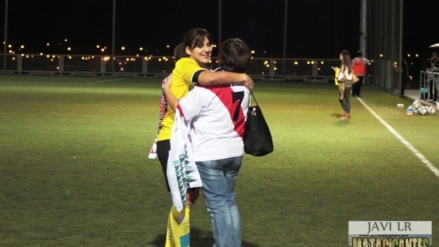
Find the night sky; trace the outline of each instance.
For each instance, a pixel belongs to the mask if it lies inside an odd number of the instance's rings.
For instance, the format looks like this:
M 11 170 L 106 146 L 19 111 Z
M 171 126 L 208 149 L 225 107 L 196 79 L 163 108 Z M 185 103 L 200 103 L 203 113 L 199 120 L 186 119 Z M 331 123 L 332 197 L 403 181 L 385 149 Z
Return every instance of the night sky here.
M 8 41 L 16 52 L 35 53 L 51 51 L 59 53 L 86 54 L 103 54 L 95 45 L 107 46 L 111 53 L 112 33 L 113 0 L 8 0 Z M 137 54 L 172 55 L 172 48 L 180 42 L 185 31 L 193 27 L 203 27 L 210 31 L 216 43 L 219 37 L 219 0 L 116 0 L 116 54 Z M 287 46 L 287 57 L 336 58 L 338 53 L 344 49 L 354 52 L 359 49 L 360 7 L 360 0 L 288 0 Z M 222 0 L 222 24 L 221 40 L 236 37 L 243 39 L 256 52 L 255 56 L 274 57 L 282 57 L 284 37 L 285 0 Z M 439 16 L 439 0 L 426 1 L 404 0 L 404 51 L 425 54 L 429 52 L 428 46 L 434 43 L 439 43 L 439 32 L 437 27 Z M 4 35 L 4 26 L 5 0 L 0 5 L 0 36 Z M 69 53 L 65 48 L 69 46 L 73 48 Z M 127 48 L 123 53 L 119 48 L 123 46 Z M 24 49 L 18 51 L 20 45 L 25 45 Z M 144 47 L 144 51 L 140 52 L 138 47 Z M 45 43 L 50 43 L 49 49 Z

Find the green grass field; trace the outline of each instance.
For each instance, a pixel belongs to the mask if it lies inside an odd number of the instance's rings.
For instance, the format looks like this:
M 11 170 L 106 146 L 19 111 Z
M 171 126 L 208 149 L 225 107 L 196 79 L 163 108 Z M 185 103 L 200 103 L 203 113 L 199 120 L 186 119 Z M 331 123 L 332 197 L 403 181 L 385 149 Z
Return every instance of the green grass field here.
M 171 203 L 158 160 L 149 160 L 147 156 L 157 129 L 161 78 L 55 77 L 1 75 L 0 83 L 0 246 L 164 246 L 166 222 Z M 348 246 L 348 221 L 433 221 L 433 244 L 439 243 L 439 178 L 368 110 L 367 106 L 417 150 L 435 167 L 439 167 L 439 116 L 407 116 L 404 109 L 396 108 L 398 102 L 408 106 L 413 100 L 398 98 L 377 88 L 363 86 L 364 98 L 352 100 L 352 120 L 344 123 L 338 119 L 342 111 L 337 99 L 338 89 L 332 84 L 255 81 L 255 95 L 270 126 L 274 140 L 275 152 L 265 157 L 246 156 L 237 183 L 237 202 L 241 211 L 244 247 L 327 246 Z M 191 210 L 191 247 L 210 247 L 213 242 L 209 216 L 201 196 Z

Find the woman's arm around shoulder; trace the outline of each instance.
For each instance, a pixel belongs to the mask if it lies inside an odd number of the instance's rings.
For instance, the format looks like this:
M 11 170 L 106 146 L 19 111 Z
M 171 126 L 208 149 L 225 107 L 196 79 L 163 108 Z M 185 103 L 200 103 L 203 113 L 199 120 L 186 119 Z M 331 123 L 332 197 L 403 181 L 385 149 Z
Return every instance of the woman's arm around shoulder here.
M 251 90 L 253 90 L 254 84 L 253 80 L 246 74 L 242 73 L 238 73 L 223 71 L 214 72 L 210 71 L 205 71 L 201 72 L 198 78 L 198 82 L 202 85 L 208 86 L 217 85 L 241 84 L 245 85 L 245 86 Z

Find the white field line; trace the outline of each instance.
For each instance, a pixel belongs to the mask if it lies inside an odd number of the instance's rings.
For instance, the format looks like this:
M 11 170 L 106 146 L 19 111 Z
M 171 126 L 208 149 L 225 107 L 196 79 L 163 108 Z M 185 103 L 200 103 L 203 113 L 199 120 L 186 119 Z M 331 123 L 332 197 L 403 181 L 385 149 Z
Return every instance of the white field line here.
M 378 120 L 399 140 L 414 154 L 419 158 L 422 163 L 424 163 L 439 179 L 439 171 L 430 161 L 426 159 L 424 155 L 422 154 L 412 145 L 386 122 L 376 113 L 361 99 L 357 98 L 360 103 Z
M 124 80 L 122 79 L 112 79 L 108 80 L 104 80 L 93 82 L 86 83 L 89 84 L 97 84 L 106 82 L 110 82 Z

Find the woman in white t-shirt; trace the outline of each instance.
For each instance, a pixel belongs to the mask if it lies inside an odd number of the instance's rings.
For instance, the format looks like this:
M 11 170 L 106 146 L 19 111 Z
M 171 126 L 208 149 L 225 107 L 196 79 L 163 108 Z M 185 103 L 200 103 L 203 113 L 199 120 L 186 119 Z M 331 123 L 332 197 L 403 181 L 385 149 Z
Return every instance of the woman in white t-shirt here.
M 244 142 L 243 144 L 245 119 L 250 101 L 250 91 L 242 84 L 215 86 L 207 86 L 198 85 L 185 96 L 179 100 L 170 89 L 172 81 L 168 81 L 165 85 L 164 89 L 169 106 L 179 112 L 187 120 L 191 120 L 191 137 L 193 149 L 193 157 L 196 163 L 203 185 L 202 189 L 207 209 L 211 216 L 213 235 L 215 242 L 214 246 L 241 246 L 242 241 L 241 236 L 242 228 L 239 210 L 235 200 L 235 185 L 242 162 L 244 151 Z M 249 46 L 240 39 L 228 39 L 222 43 L 218 57 L 220 68 L 217 73 L 233 72 L 244 73 L 248 67 L 251 60 L 251 54 Z

